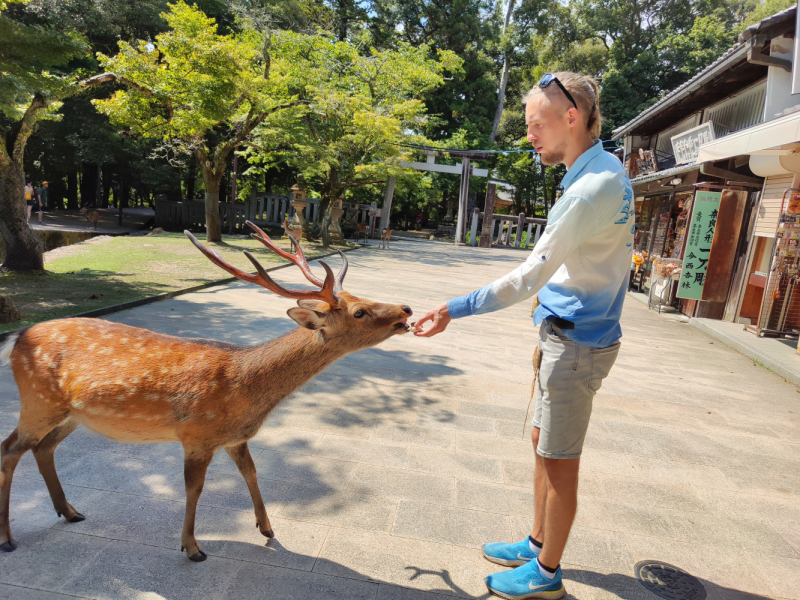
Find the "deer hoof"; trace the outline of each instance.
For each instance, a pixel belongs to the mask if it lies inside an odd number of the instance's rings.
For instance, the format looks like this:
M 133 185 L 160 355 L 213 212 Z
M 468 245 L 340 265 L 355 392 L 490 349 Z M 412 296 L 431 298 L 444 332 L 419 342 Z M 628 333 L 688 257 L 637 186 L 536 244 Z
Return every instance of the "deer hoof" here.
M 82 513 L 76 512 L 74 516 L 66 520 L 69 522 L 74 523 L 75 523 L 84 521 L 86 518 Z
M 198 552 L 188 558 L 194 562 L 201 562 L 206 561 L 207 557 L 206 553 L 201 550 L 198 550 Z
M 18 545 L 16 541 L 12 539 L 0 545 L 0 551 L 8 553 L 12 552 L 17 549 Z
M 274 532 L 272 528 L 270 527 L 265 531 L 261 529 L 258 523 L 256 523 L 256 526 L 259 530 L 262 535 L 266 537 L 271 539 L 274 538 Z

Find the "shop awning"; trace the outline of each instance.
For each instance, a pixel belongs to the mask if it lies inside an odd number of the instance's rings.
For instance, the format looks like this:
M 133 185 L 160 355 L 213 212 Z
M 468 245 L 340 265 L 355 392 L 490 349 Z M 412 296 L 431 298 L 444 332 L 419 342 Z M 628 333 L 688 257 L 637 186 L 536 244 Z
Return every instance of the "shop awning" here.
M 711 161 L 721 160 L 743 155 L 752 155 L 774 149 L 772 153 L 780 152 L 780 146 L 800 142 L 800 112 L 796 112 L 727 136 L 700 146 L 696 164 Z
M 635 186 L 639 184 L 662 179 L 669 177 L 696 170 L 699 168 L 697 164 L 688 164 L 672 168 L 637 177 L 631 180 L 631 183 Z

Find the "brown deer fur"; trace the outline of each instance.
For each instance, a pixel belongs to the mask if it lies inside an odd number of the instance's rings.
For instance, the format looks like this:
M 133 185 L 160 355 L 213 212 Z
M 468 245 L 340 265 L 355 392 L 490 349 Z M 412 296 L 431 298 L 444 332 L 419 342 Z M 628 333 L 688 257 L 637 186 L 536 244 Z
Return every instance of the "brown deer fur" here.
M 389 242 L 391 238 L 392 230 L 385 227 L 381 232 L 381 241 L 380 243 L 382 248 L 389 248 Z
M 354 241 L 356 241 L 363 236 L 365 243 L 368 243 L 368 223 L 355 223 Z
M 87 222 L 94 223 L 94 228 L 96 229 L 98 221 L 100 220 L 100 213 L 96 210 L 91 210 L 87 207 L 80 208 L 80 213 L 83 214 L 87 221 Z
M 0 359 L 9 359 L 21 398 L 19 425 L 0 447 L 0 550 L 13 551 L 17 546 L 9 527 L 9 497 L 14 469 L 26 450 L 32 450 L 57 512 L 71 522 L 85 519 L 66 499 L 55 469 L 53 453 L 57 445 L 80 424 L 112 439 L 129 443 L 182 442 L 185 456 L 186 515 L 180 543 L 194 562 L 206 559 L 194 536 L 195 509 L 203 486 L 206 470 L 216 450 L 226 449 L 246 481 L 254 506 L 257 527 L 264 536 L 273 537 L 247 444 L 279 402 L 339 358 L 408 331 L 407 319 L 412 311 L 406 306 L 376 303 L 340 290 L 347 264 L 336 279 L 325 264 L 326 282 L 315 279 L 296 241 L 297 255 L 276 249 L 264 233 L 251 225 L 260 235 L 254 237 L 299 266 L 308 279 L 324 287 L 321 291 L 289 291 L 271 280 L 257 263 L 258 276 L 238 270 L 191 238 L 209 259 L 238 277 L 298 300 L 298 306 L 287 312 L 301 327 L 273 341 L 252 347 L 208 340 L 179 338 L 102 320 L 78 318 L 50 321 L 33 326 L 7 342 L 0 353 Z

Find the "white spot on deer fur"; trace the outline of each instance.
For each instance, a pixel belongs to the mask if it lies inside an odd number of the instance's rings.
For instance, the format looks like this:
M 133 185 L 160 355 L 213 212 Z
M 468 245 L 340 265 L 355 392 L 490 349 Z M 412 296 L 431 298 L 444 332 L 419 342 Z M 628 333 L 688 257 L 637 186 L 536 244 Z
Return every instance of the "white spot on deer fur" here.
M 65 343 L 67 340 L 68 339 L 66 335 L 62 335 L 58 337 L 57 340 L 60 343 Z
M 45 398 L 43 394 L 42 393 L 38 393 L 37 396 L 39 399 L 43 399 Z
M 71 402 L 71 406 L 74 408 L 79 409 L 79 410 L 84 408 L 84 406 L 85 406 L 83 401 L 76 400 Z
M 206 412 L 205 414 L 205 418 L 209 420 L 214 419 L 216 415 L 215 414 L 215 413 Z
M 158 401 L 160 398 L 161 397 L 157 394 L 149 394 L 145 395 L 145 398 L 152 401 Z
M 58 365 L 57 364 L 56 362 L 50 362 L 50 365 L 49 365 L 51 369 L 56 369 Z
M 38 358 L 40 356 L 42 351 L 41 347 L 37 347 L 33 354 L 34 354 L 34 356 Z
M 46 352 L 42 358 L 45 363 L 50 362 L 50 355 L 47 353 Z
M 91 351 L 98 345 L 95 341 L 95 343 L 92 343 L 88 348 L 89 351 Z
M 135 377 L 128 380 L 133 384 L 138 384 L 140 381 L 140 379 Z

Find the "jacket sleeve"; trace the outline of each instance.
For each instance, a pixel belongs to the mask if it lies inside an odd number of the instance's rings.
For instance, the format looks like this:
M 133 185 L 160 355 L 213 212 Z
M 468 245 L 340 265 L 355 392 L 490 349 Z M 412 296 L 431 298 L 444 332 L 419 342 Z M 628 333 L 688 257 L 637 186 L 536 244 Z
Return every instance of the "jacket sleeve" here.
M 554 219 L 550 220 L 544 232 L 526 261 L 508 274 L 476 291 L 447 301 L 448 312 L 453 319 L 496 311 L 528 299 L 537 293 L 550 279 L 561 266 L 569 255 L 599 229 L 598 216 L 594 205 L 585 197 L 568 195 L 558 200 L 565 203 Z

